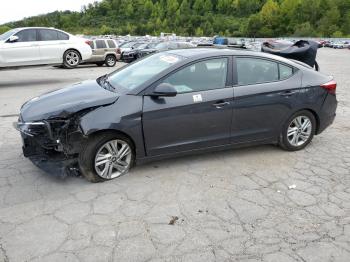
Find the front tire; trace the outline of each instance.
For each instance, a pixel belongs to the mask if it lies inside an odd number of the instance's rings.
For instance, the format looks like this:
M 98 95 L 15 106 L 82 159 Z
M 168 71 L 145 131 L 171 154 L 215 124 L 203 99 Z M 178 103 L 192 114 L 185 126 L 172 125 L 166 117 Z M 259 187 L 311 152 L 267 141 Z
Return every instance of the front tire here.
M 306 147 L 312 140 L 315 133 L 316 127 L 316 121 L 314 115 L 310 111 L 304 110 L 296 113 L 289 118 L 284 125 L 282 132 L 280 136 L 280 146 L 284 149 L 288 151 L 297 151 L 302 149 Z
M 121 134 L 113 133 L 103 133 L 93 137 L 89 140 L 79 156 L 79 166 L 83 176 L 90 182 L 101 182 L 114 179 L 128 173 L 129 169 L 133 166 L 135 159 L 135 151 L 132 143 L 129 138 Z
M 81 60 L 81 58 L 79 52 L 75 50 L 68 50 L 64 53 L 63 58 L 63 66 L 66 68 L 71 69 L 75 68 L 80 64 Z

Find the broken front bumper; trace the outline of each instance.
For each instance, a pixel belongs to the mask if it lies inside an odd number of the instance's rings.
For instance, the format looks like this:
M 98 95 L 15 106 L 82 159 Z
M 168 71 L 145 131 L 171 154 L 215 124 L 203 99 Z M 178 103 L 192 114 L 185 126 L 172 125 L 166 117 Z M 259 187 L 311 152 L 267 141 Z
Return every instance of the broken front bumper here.
M 71 173 L 78 174 L 78 160 L 77 162 L 78 155 L 77 153 L 79 149 L 76 144 L 81 142 L 81 135 L 77 135 L 78 132 L 72 132 L 68 133 L 73 136 L 76 142 L 69 144 L 67 132 L 67 125 L 65 125 L 65 121 L 61 121 L 62 125 L 60 132 L 58 134 L 52 123 L 46 122 L 38 122 L 28 123 L 23 122 L 20 120 L 12 125 L 20 132 L 23 144 L 22 148 L 24 156 L 30 159 L 33 163 L 35 165 L 47 173 L 57 176 L 64 177 Z

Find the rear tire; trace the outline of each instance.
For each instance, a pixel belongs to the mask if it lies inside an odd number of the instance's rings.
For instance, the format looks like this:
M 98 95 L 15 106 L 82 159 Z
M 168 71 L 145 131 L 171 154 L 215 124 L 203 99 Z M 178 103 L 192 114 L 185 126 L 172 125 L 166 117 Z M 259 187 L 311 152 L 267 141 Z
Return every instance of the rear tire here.
M 314 116 L 311 112 L 306 110 L 301 111 L 297 112 L 290 117 L 286 122 L 283 127 L 282 132 L 280 135 L 280 139 L 279 144 L 282 148 L 288 151 L 297 151 L 302 149 L 306 147 L 312 140 L 315 133 L 316 127 L 316 120 Z
M 133 144 L 127 136 L 112 132 L 105 132 L 92 137 L 87 143 L 79 155 L 79 165 L 82 175 L 89 181 L 95 183 L 113 179 L 125 175 L 134 164 L 135 158 L 135 152 Z M 128 152 L 120 158 L 119 158 L 118 154 L 122 154 L 124 150 Z M 109 167 L 113 168 L 112 169 L 109 175 Z M 111 141 L 113 146 L 111 148 L 110 146 Z M 113 151 L 109 151 L 110 148 Z
M 80 63 L 81 61 L 81 57 L 79 52 L 71 49 L 66 51 L 63 56 L 63 66 L 68 69 L 72 69 L 77 67 Z
M 113 55 L 107 55 L 105 59 L 105 63 L 107 67 L 114 67 L 117 61 L 115 56 Z

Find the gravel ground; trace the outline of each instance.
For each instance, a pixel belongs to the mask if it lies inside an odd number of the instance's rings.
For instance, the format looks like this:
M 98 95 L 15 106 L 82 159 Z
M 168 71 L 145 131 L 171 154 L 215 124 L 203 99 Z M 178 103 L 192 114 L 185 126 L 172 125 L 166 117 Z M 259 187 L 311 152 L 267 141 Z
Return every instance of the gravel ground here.
M 49 67 L 0 72 L 0 261 L 94 261 L 266 261 L 345 261 L 350 261 L 350 92 L 350 50 L 320 49 L 319 54 L 319 63 L 323 72 L 334 75 L 338 82 L 338 115 L 333 125 L 320 135 L 304 150 L 299 152 L 285 152 L 274 146 L 262 146 L 155 162 L 134 168 L 128 175 L 116 180 L 99 184 L 91 184 L 81 178 L 71 177 L 59 179 L 43 173 L 22 156 L 20 135 L 11 127 L 21 104 L 30 98 L 80 80 L 99 76 L 112 69 L 87 66 L 74 70 L 66 70 Z

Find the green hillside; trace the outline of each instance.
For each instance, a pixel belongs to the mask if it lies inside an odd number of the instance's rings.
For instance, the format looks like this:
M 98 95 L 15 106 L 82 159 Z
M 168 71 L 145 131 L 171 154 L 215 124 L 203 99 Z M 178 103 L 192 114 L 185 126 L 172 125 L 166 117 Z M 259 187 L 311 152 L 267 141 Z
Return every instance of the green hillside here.
M 168 32 L 187 36 L 210 36 L 215 35 L 261 37 L 292 36 L 350 37 L 350 0 L 103 0 L 102 2 L 91 4 L 83 8 L 81 12 L 55 12 L 44 15 L 32 17 L 19 21 L 0 26 L 0 31 L 4 31 L 9 28 L 24 26 L 47 26 L 59 28 L 73 33 L 92 34 L 96 35 L 103 34 L 159 35 L 160 32 Z

